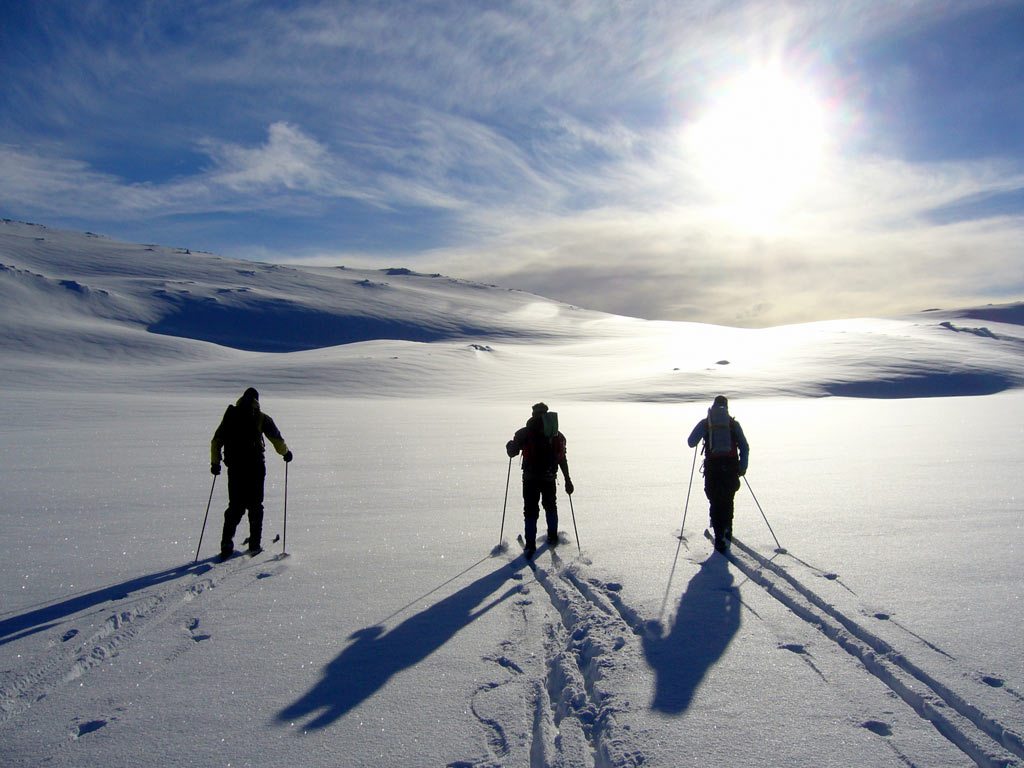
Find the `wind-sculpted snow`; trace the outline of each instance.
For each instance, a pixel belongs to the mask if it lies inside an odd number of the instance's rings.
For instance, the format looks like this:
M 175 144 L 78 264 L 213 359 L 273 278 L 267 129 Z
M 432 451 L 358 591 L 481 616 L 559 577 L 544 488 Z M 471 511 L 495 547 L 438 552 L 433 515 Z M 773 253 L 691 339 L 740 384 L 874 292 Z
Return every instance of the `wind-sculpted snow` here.
M 215 343 L 229 348 L 268 352 L 290 352 L 384 339 L 424 342 L 487 336 L 511 338 L 564 335 L 571 324 L 559 319 L 569 308 L 526 294 L 404 269 L 366 270 L 289 267 L 226 259 L 206 254 L 154 246 L 138 246 L 11 222 L 0 223 L 0 274 L 7 279 L 0 287 L 5 297 L 44 319 L 51 314 L 77 313 L 83 319 L 108 321 L 181 338 Z M 536 304 L 547 304 L 545 312 L 533 309 Z M 601 315 L 579 312 L 580 318 Z
M 1020 331 L 1020 304 L 950 312 L 931 311 L 899 320 L 849 320 L 758 330 L 731 329 L 690 323 L 650 322 L 592 312 L 520 292 L 399 268 L 372 270 L 286 266 L 239 261 L 177 248 L 135 245 L 13 222 L 0 222 L 0 315 L 6 328 L 0 351 L 14 353 L 0 381 L 15 388 L 52 387 L 54 365 L 79 364 L 84 377 L 107 389 L 146 390 L 165 382 L 192 381 L 216 390 L 226 378 L 277 378 L 292 392 L 398 397 L 473 392 L 493 398 L 517 394 L 516 380 L 543 377 L 549 394 L 573 399 L 686 402 L 726 390 L 734 396 L 843 396 L 887 399 L 991 394 L 1024 385 L 1024 336 Z M 110 360 L 134 364 L 112 374 Z M 985 319 L 985 327 L 966 325 L 964 318 Z M 464 349 L 490 354 L 458 355 Z

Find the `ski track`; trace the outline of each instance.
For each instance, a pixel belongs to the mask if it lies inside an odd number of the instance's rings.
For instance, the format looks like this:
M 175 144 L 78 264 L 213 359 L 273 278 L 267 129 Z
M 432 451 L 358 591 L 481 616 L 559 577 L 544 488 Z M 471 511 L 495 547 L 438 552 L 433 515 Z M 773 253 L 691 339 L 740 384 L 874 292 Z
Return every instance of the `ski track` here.
M 630 768 L 646 763 L 642 735 L 628 726 L 631 704 L 615 688 L 616 669 L 643 663 L 637 638 L 659 630 L 659 622 L 647 619 L 622 598 L 622 584 L 602 581 L 587 574 L 585 557 L 565 563 L 552 548 L 544 559 L 542 547 L 530 566 L 558 618 L 545 621 L 542 674 L 511 658 L 517 653 L 528 653 L 528 640 L 504 643 L 501 652 L 489 658 L 509 676 L 505 680 L 484 685 L 477 691 L 486 695 L 519 685 L 518 706 L 526 710 L 530 767 Z M 862 671 L 887 687 L 889 691 L 981 768 L 1006 768 L 1024 765 L 1024 739 L 1001 719 L 1007 713 L 1024 720 L 1024 697 L 995 675 L 965 672 L 956 658 L 882 611 L 840 609 L 782 565 L 735 540 L 727 558 L 747 579 L 828 640 L 835 653 L 852 655 Z M 472 711 L 488 732 L 488 757 L 478 761 L 450 763 L 453 768 L 487 768 L 505 764 L 516 755 L 511 716 L 484 716 L 473 699 Z M 859 726 L 884 739 L 896 758 L 908 767 L 918 764 L 894 742 L 892 726 L 880 720 L 867 718 Z M 780 641 L 777 648 L 797 655 L 820 678 L 826 677 L 805 641 Z M 824 578 L 855 598 L 857 594 L 832 573 L 792 558 L 813 579 Z M 900 640 L 887 640 L 864 624 L 866 618 L 896 629 Z M 520 608 L 526 622 L 527 606 L 532 603 L 529 586 L 524 584 Z
M 515 687 L 508 695 L 526 709 L 526 744 L 531 768 L 632 768 L 646 763 L 641 734 L 628 725 L 631 704 L 613 688 L 616 668 L 642 663 L 637 637 L 658 627 L 622 599 L 621 585 L 586 576 L 584 558 L 566 564 L 551 547 L 547 564 L 539 562 L 543 547 L 529 566 L 558 618 L 544 622 L 542 674 L 532 675 L 527 663 L 514 657 L 523 643 L 506 642 L 500 651 L 487 659 L 502 670 L 507 679 L 480 685 L 470 702 L 470 709 L 487 733 L 487 758 L 449 764 L 454 767 L 475 768 L 502 765 L 516 749 L 514 726 L 486 713 L 477 700 Z M 914 647 L 901 650 L 814 591 L 780 564 L 735 540 L 727 559 L 751 582 L 850 656 L 981 768 L 1005 768 L 1024 765 L 1024 739 L 995 714 L 972 702 L 983 698 L 978 690 L 1005 695 L 1007 702 L 999 711 L 1024 705 L 1024 697 L 993 674 L 964 674 L 950 655 L 882 612 L 860 611 L 860 617 L 883 622 L 900 630 Z M 87 637 L 77 628 L 58 629 L 45 654 L 0 688 L 0 726 L 4 726 L 40 701 L 118 655 L 142 633 L 171 623 L 185 639 L 166 661 L 172 662 L 209 638 L 191 604 L 212 589 L 233 585 L 238 589 L 277 572 L 267 572 L 266 563 L 240 558 L 235 562 L 209 567 L 123 603 L 111 600 L 105 621 Z M 120 710 L 104 716 L 80 716 L 70 725 L 73 739 L 85 737 L 119 719 Z M 783 641 L 778 648 L 796 654 L 822 676 L 804 643 Z M 888 740 L 892 730 L 882 721 L 867 720 L 860 726 Z M 518 605 L 525 623 L 532 597 L 528 584 Z M 793 557 L 817 578 L 826 573 Z M 898 759 L 910 766 L 913 761 L 890 743 Z M 911 660 L 930 653 L 930 661 Z
M 900 650 L 855 619 L 821 597 L 779 564 L 735 540 L 727 558 L 752 582 L 758 585 L 795 615 L 816 629 L 841 649 L 858 660 L 864 669 L 879 680 L 981 768 L 1000 768 L 1023 765 L 1024 741 L 1019 734 L 1003 723 L 998 715 L 985 711 L 971 700 L 983 698 L 977 686 L 1002 691 L 1012 700 L 1007 705 L 1021 707 L 1020 693 L 1004 687 L 1000 678 L 984 675 L 967 676 L 951 664 L 954 658 L 881 612 L 864 614 L 879 621 L 888 622 L 905 633 L 918 648 L 914 650 L 931 652 L 935 657 L 926 670 L 922 662 L 911 660 L 906 650 Z M 878 728 L 867 722 L 863 727 L 886 736 Z M 804 648 L 790 645 L 785 649 L 800 653 Z M 939 678 L 955 678 L 955 683 Z M 976 690 L 963 690 L 974 685 Z
M 227 563 L 202 567 L 125 603 L 112 599 L 103 612 L 110 613 L 96 630 L 85 638 L 77 627 L 60 631 L 60 639 L 49 643 L 45 654 L 31 662 L 28 669 L 18 672 L 0 688 L 0 727 L 4 726 L 63 686 L 72 683 L 120 654 L 142 633 L 170 623 L 187 639 L 165 661 L 170 663 L 212 636 L 200 630 L 200 620 L 192 614 L 194 602 L 210 590 L 230 584 L 243 577 L 248 577 L 240 587 L 271 574 L 264 570 L 268 563 L 241 557 Z M 113 716 L 81 718 L 72 726 L 72 734 L 75 739 L 100 729 L 118 718 Z M 92 608 L 88 613 L 68 618 L 68 623 L 98 612 Z
M 641 664 L 641 652 L 635 631 L 600 589 L 591 588 L 576 572 L 577 563 L 565 564 L 553 548 L 542 545 L 529 566 L 537 581 L 521 585 L 523 596 L 516 604 L 522 626 L 514 641 L 506 641 L 498 652 L 484 659 L 500 666 L 504 679 L 479 686 L 471 702 L 471 710 L 486 732 L 487 756 L 478 760 L 451 762 L 448 768 L 488 768 L 519 763 L 534 768 L 635 768 L 646 763 L 642 733 L 628 722 L 631 703 L 615 689 L 615 670 Z M 534 624 L 539 606 L 544 617 L 541 632 Z M 534 601 L 535 592 L 546 599 Z
M 645 763 L 645 754 L 638 743 L 639 737 L 624 720 L 630 709 L 630 703 L 614 690 L 613 674 L 616 668 L 640 659 L 635 632 L 605 596 L 580 580 L 552 549 L 550 553 L 551 569 L 537 564 L 534 571 L 560 617 L 560 624 L 549 626 L 547 692 L 557 735 L 554 744 L 560 759 L 549 759 L 533 765 L 584 765 L 596 768 L 631 768 Z

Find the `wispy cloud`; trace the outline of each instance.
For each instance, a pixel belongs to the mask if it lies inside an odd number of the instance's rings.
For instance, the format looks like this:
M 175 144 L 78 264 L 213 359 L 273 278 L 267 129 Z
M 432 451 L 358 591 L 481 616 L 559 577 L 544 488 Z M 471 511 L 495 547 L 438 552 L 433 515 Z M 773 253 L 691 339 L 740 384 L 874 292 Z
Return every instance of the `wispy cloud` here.
M 925 50 L 931 29 L 1006 7 L 1005 3 L 920 2 L 893 4 L 745 3 L 569 2 L 343 4 L 307 1 L 285 6 L 240 0 L 123 6 L 95 0 L 70 9 L 45 3 L 25 8 L 0 35 L 21 35 L 0 69 L 8 86 L 0 96 L 0 206 L 6 216 L 91 223 L 116 236 L 120 227 L 166 229 L 180 216 L 176 243 L 213 231 L 190 229 L 195 219 L 272 212 L 277 228 L 290 228 L 289 248 L 273 250 L 249 227 L 232 228 L 230 221 L 194 247 L 282 259 L 413 261 L 424 268 L 514 285 L 600 309 L 644 316 L 752 324 L 895 311 L 929 304 L 982 299 L 1024 290 L 1020 269 L 1022 157 L 981 151 L 976 157 L 927 158 L 905 150 L 909 134 L 892 130 L 895 115 L 877 113 L 922 85 L 903 49 Z M 812 85 L 829 111 L 829 147 L 816 176 L 767 231 L 745 225 L 709 189 L 689 134 L 729 77 L 764 61 L 781 62 Z M 342 218 L 345 243 L 335 243 L 340 228 L 313 224 Z M 1006 95 L 1009 87 L 993 80 L 987 92 Z M 1004 107 L 1016 120 L 1024 111 L 1010 101 Z

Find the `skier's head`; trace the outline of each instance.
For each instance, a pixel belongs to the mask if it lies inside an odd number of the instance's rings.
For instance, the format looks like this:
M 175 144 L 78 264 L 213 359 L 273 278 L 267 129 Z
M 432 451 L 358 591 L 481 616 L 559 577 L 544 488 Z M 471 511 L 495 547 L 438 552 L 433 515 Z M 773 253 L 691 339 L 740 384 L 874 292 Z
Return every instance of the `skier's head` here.
M 532 406 L 532 415 L 535 416 L 541 415 L 549 411 L 549 407 L 543 402 L 539 402 Z
M 252 387 L 248 387 L 245 391 L 242 396 L 241 401 L 259 401 L 259 394 L 257 390 Z
M 719 395 L 714 398 L 713 407 L 719 407 L 728 408 L 728 402 L 727 398 L 723 395 Z

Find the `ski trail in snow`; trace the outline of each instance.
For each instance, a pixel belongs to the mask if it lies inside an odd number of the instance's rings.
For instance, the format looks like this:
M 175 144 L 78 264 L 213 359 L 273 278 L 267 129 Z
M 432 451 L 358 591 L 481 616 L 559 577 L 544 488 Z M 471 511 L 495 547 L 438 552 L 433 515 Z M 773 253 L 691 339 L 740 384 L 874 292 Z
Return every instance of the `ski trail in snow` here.
M 536 567 L 537 580 L 544 588 L 561 620 L 560 625 L 551 627 L 549 637 L 547 686 L 559 738 L 557 742 L 563 758 L 580 757 L 585 745 L 590 754 L 587 765 L 626 768 L 643 764 L 646 755 L 640 745 L 641 735 L 621 721 L 629 714 L 630 704 L 614 687 L 615 671 L 638 664 L 641 655 L 635 638 L 636 632 L 611 601 L 565 567 L 556 552 L 551 550 L 551 569 L 541 566 Z
M 735 539 L 727 558 L 752 582 L 758 585 L 801 619 L 814 627 L 843 650 L 858 659 L 865 670 L 877 678 L 979 766 L 991 768 L 1022 765 L 1020 758 L 1024 757 L 1024 739 L 1001 721 L 1000 714 L 985 710 L 973 702 L 984 698 L 978 688 L 986 682 L 965 675 L 951 663 L 954 659 L 910 631 L 905 632 L 916 647 L 899 649 L 857 621 L 851 615 L 825 600 L 784 568 Z
M 176 632 L 184 631 L 190 640 L 166 661 L 172 661 L 211 636 L 198 630 L 199 619 L 190 614 L 190 618 L 178 620 L 181 614 L 195 610 L 192 604 L 210 590 L 231 584 L 244 576 L 248 577 L 239 588 L 265 575 L 264 563 L 245 558 L 237 558 L 224 564 L 196 569 L 183 568 L 180 577 L 149 588 L 129 601 L 110 599 L 104 608 L 67 616 L 62 623 L 71 623 L 102 611 L 110 614 L 87 636 L 77 628 L 53 630 L 59 633 L 58 641 L 50 643 L 43 656 L 31 660 L 0 688 L 0 725 L 4 725 L 62 686 L 74 682 L 121 653 L 144 631 L 172 623 Z
M 624 681 L 643 660 L 634 629 L 599 587 L 592 586 L 577 572 L 585 558 L 566 566 L 553 548 L 544 544 L 528 566 L 536 579 L 523 584 L 514 616 L 521 626 L 499 650 L 485 659 L 499 666 L 500 678 L 480 686 L 469 704 L 485 733 L 487 756 L 478 760 L 449 763 L 449 768 L 490 768 L 507 765 L 525 765 L 531 768 L 633 768 L 648 762 L 643 748 L 645 728 L 630 718 L 632 706 Z

